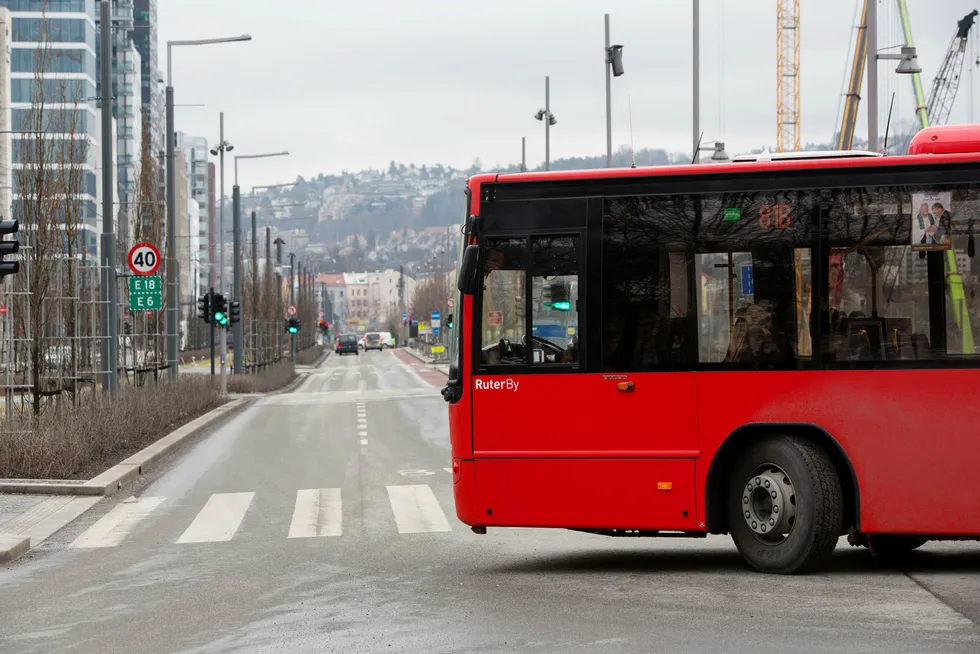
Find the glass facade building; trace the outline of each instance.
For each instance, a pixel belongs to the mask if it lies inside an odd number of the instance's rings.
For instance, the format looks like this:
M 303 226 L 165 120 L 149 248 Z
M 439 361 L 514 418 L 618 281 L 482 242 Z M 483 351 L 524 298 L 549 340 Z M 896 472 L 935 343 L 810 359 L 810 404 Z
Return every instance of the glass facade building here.
M 76 152 L 82 152 L 84 181 L 79 195 L 84 207 L 82 229 L 86 250 L 97 253 L 98 233 L 101 229 L 98 206 L 101 201 L 100 142 L 99 116 L 93 90 L 97 89 L 95 0 L 0 0 L 0 5 L 11 10 L 11 130 L 25 129 L 33 103 L 41 103 L 44 107 L 43 130 L 60 142 L 72 137 L 80 142 Z M 19 154 L 21 137 L 15 134 L 12 141 L 13 179 L 13 218 L 19 218 L 18 177 L 24 165 Z M 35 80 L 35 71 L 41 72 L 40 85 Z

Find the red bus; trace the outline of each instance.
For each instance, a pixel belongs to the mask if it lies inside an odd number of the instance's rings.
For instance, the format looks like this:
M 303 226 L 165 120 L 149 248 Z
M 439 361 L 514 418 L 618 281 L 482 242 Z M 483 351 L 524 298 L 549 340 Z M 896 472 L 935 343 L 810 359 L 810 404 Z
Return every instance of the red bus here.
M 908 156 L 836 153 L 749 156 L 718 164 L 474 176 L 469 181 L 447 387 L 455 503 L 458 517 L 478 534 L 490 527 L 564 528 L 610 536 L 703 536 L 728 533 L 748 563 L 759 571 L 785 574 L 815 569 L 828 559 L 841 536 L 879 553 L 904 553 L 931 539 L 980 540 L 980 358 L 972 336 L 980 326 L 980 260 L 974 258 L 974 228 L 980 230 L 980 126 L 927 128 L 914 137 Z

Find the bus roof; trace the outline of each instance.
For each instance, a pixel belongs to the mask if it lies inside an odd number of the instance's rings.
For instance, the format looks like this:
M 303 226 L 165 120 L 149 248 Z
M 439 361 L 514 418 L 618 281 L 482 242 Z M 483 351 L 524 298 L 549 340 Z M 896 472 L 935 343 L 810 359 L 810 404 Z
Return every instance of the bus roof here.
M 913 138 L 909 148 L 911 154 L 890 156 L 864 151 L 831 151 L 788 153 L 774 153 L 767 157 L 756 155 L 736 157 L 736 161 L 656 166 L 633 168 L 612 168 L 512 173 L 481 173 L 470 178 L 470 186 L 486 183 L 565 181 L 641 177 L 657 177 L 673 175 L 708 175 L 722 173 L 746 173 L 796 169 L 801 170 L 860 167 L 919 165 L 980 161 L 980 125 L 948 125 L 931 127 L 920 130 Z M 922 155 L 931 155 L 926 161 Z

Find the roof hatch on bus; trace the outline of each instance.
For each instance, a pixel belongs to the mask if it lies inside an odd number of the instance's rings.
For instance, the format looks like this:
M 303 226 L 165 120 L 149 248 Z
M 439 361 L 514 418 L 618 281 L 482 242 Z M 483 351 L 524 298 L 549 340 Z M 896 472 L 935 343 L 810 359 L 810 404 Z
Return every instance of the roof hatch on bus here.
M 916 133 L 909 144 L 909 154 L 949 154 L 976 153 L 980 152 L 980 125 L 940 125 L 925 128 Z

